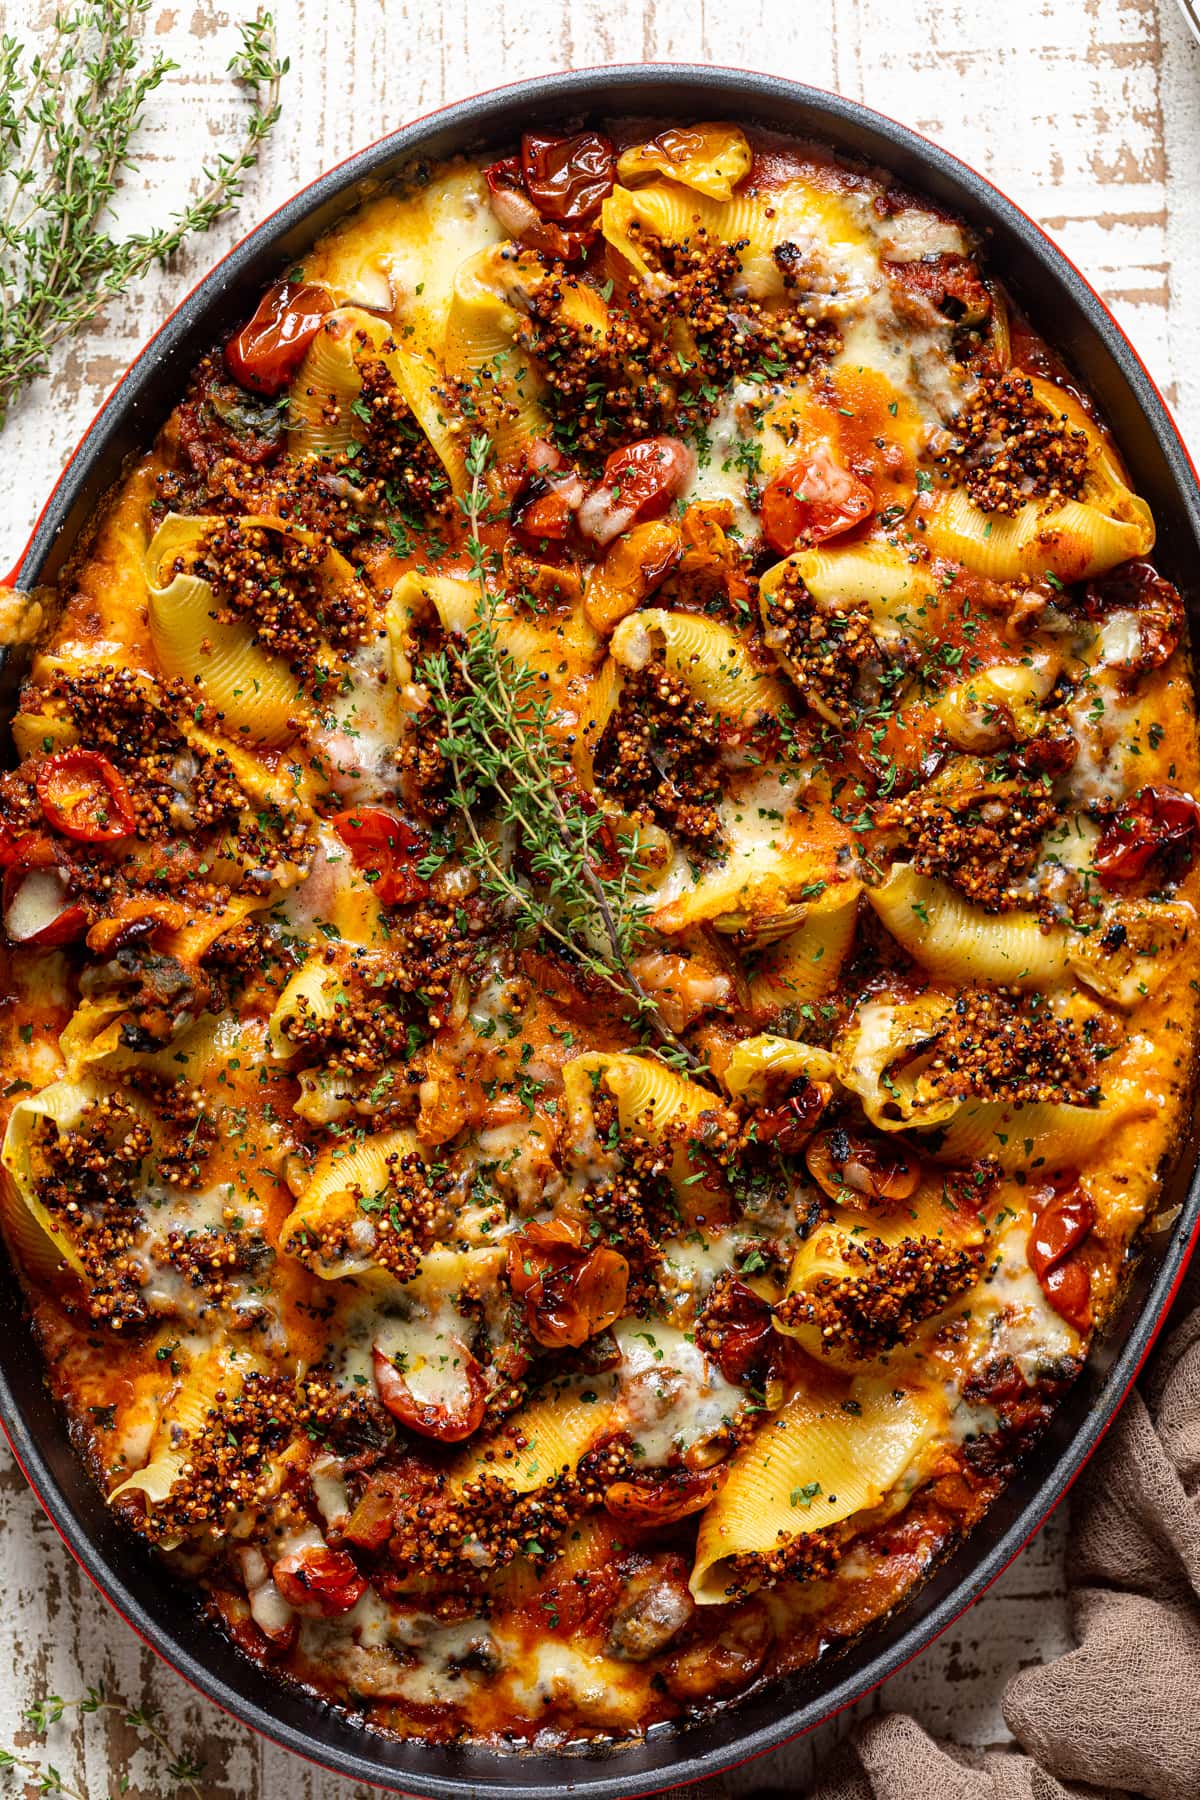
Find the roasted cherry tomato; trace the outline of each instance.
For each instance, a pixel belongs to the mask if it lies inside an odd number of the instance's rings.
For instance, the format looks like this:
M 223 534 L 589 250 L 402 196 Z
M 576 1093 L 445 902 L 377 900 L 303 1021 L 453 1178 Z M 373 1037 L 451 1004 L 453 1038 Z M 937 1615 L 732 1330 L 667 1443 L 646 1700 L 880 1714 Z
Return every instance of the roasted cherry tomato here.
M 1139 878 L 1155 856 L 1168 852 L 1189 857 L 1194 855 L 1200 823 L 1200 806 L 1192 796 L 1170 787 L 1148 786 L 1120 804 L 1115 814 L 1105 825 L 1094 856 L 1094 867 L 1101 882 L 1106 888 Z
M 493 213 L 506 231 L 527 247 L 567 262 L 581 260 L 597 238 L 596 226 L 570 229 L 544 218 L 525 188 L 520 157 L 509 157 L 494 163 L 485 170 Z
M 405 1377 L 387 1355 L 377 1346 L 373 1347 L 373 1369 L 380 1398 L 387 1411 L 409 1430 L 421 1436 L 448 1443 L 460 1442 L 477 1430 L 484 1417 L 487 1389 L 482 1369 L 466 1347 L 456 1340 L 451 1340 L 457 1367 L 451 1372 L 461 1380 L 460 1393 L 450 1401 L 421 1401 L 412 1391 Z
M 415 864 L 428 848 L 424 837 L 404 820 L 385 809 L 359 806 L 347 809 L 333 816 L 330 822 L 383 905 L 397 905 L 421 899 L 430 893 L 429 885 L 418 873 Z
M 771 1143 L 785 1155 L 797 1154 L 809 1139 L 828 1102 L 829 1090 L 801 1076 L 791 1083 L 787 1094 L 775 1104 L 756 1108 L 753 1121 L 755 1141 L 764 1144 Z
M 704 1619 L 704 1634 L 667 1659 L 662 1674 L 670 1694 L 688 1705 L 710 1703 L 717 1698 L 726 1698 L 743 1690 L 759 1673 L 772 1643 L 772 1627 L 761 1602 L 752 1602 L 731 1613 L 728 1607 L 705 1609 L 713 1617 Z
M 544 218 L 568 227 L 590 224 L 613 189 L 615 178 L 615 159 L 612 141 L 600 134 L 587 131 L 567 138 L 527 132 L 522 139 L 521 169 L 525 190 Z
M 940 253 L 907 262 L 888 262 L 885 266 L 890 279 L 915 298 L 925 302 L 955 324 L 981 325 L 992 313 L 991 296 L 972 259 L 959 254 Z
M 1147 562 L 1136 560 L 1119 566 L 1088 583 L 1084 590 L 1083 605 L 1089 618 L 1100 620 L 1113 611 L 1131 611 L 1136 615 L 1137 647 L 1118 664 L 1108 660 L 1108 666 L 1121 668 L 1126 673 L 1140 673 L 1165 663 L 1178 645 L 1184 626 L 1184 608 L 1178 590 Z
M 80 748 L 73 748 L 48 756 L 36 770 L 35 784 L 42 811 L 49 827 L 73 839 L 90 842 L 113 841 L 133 834 L 137 817 L 125 780 L 101 753 Z
M 761 515 L 764 534 L 771 547 L 786 555 L 851 529 L 870 516 L 875 503 L 871 489 L 823 450 L 818 450 L 783 471 L 768 483 L 762 494 Z
M 231 376 L 243 387 L 265 395 L 276 395 L 291 382 L 308 348 L 333 306 L 332 297 L 325 289 L 308 284 L 282 282 L 268 289 L 251 320 L 225 345 L 225 362 Z
M 511 510 L 510 516 L 513 529 L 525 538 L 536 541 L 547 540 L 561 540 L 567 536 L 573 516 L 572 510 L 562 494 L 549 487 L 543 478 L 535 477 L 525 486 Z
M 1052 1196 L 1037 1214 L 1028 1241 L 1027 1260 L 1050 1304 L 1058 1314 L 1082 1333 L 1091 1325 L 1090 1275 L 1086 1264 L 1074 1255 L 1092 1231 L 1096 1216 L 1094 1204 L 1077 1186 Z
M 526 1321 L 533 1339 L 548 1348 L 577 1347 L 612 1324 L 622 1313 L 626 1299 L 629 1269 L 625 1256 L 605 1246 L 592 1247 L 582 1242 L 580 1229 L 564 1221 L 554 1220 L 546 1224 L 534 1222 L 509 1240 L 507 1263 L 509 1282 L 514 1296 L 524 1300 Z
M 616 1518 L 633 1526 L 653 1527 L 671 1524 L 708 1506 L 721 1482 L 723 1473 L 720 1468 L 709 1470 L 693 1470 L 680 1468 L 670 1470 L 661 1476 L 614 1483 L 606 1489 L 604 1499 L 606 1509 Z
M 705 1308 L 702 1319 L 702 1338 L 706 1351 L 729 1382 L 740 1383 L 774 1351 L 781 1348 L 782 1340 L 774 1328 L 770 1304 L 739 1280 L 731 1276 L 713 1291 Z
M 351 1611 L 367 1588 L 367 1583 L 348 1554 L 324 1545 L 312 1545 L 287 1554 L 274 1564 L 272 1576 L 281 1596 L 297 1611 L 308 1616 L 331 1618 Z
M 607 459 L 602 479 L 580 505 L 577 517 L 581 533 L 602 546 L 641 520 L 659 518 L 691 480 L 695 465 L 693 454 L 679 439 L 664 436 L 640 440 L 614 453 Z
M 551 445 L 538 439 L 530 449 L 528 470 L 510 505 L 510 522 L 514 530 L 528 541 L 560 540 L 567 536 L 576 511 L 586 492 L 582 479 L 563 456 Z
M 827 1195 L 843 1204 L 853 1204 L 858 1197 L 868 1201 L 900 1201 L 908 1199 L 916 1190 L 920 1179 L 920 1163 L 918 1158 L 898 1145 L 863 1137 L 837 1127 L 812 1139 L 805 1153 L 806 1165 L 813 1178 Z

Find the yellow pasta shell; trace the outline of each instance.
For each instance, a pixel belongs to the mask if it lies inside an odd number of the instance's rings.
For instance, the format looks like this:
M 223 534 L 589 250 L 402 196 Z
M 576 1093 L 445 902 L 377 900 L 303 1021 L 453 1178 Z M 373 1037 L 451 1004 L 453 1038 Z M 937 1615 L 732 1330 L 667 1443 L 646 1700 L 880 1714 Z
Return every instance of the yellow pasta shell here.
M 802 924 L 762 951 L 750 981 L 751 1001 L 756 1013 L 789 1009 L 799 1012 L 819 1004 L 833 989 L 854 937 L 861 886 L 856 880 L 835 884 L 808 906 Z
M 755 850 L 730 857 L 725 865 L 707 870 L 675 899 L 658 908 L 651 916 L 652 929 L 669 936 L 703 923 L 711 923 L 717 931 L 751 944 L 771 943 L 792 931 L 806 916 L 804 895 L 828 875 L 827 862 L 814 854 Z
M 732 1095 L 759 1102 L 765 1097 L 767 1076 L 805 1077 L 814 1082 L 831 1082 L 835 1077 L 834 1060 L 828 1051 L 784 1037 L 762 1034 L 739 1041 L 732 1050 L 722 1076 L 725 1086 Z
M 372 1200 L 387 1190 L 403 1157 L 420 1154 L 419 1142 L 411 1131 L 397 1130 L 356 1142 L 334 1144 L 321 1151 L 309 1180 L 287 1220 L 282 1247 L 328 1281 L 361 1274 L 375 1265 L 376 1227 L 370 1215 L 360 1207 L 360 1200 Z M 332 1257 L 323 1250 L 322 1241 L 330 1232 L 349 1235 L 353 1246 L 345 1255 Z
M 980 575 L 998 581 L 1049 575 L 1066 584 L 1093 578 L 1127 560 L 1149 555 L 1155 540 L 1154 521 L 1147 503 L 1129 490 L 1113 495 L 1108 509 L 1075 499 L 1047 511 L 1032 502 L 1011 516 L 981 513 L 961 488 L 936 496 L 929 512 L 925 538 L 931 549 L 958 561 Z
M 331 313 L 309 348 L 288 396 L 289 453 L 298 457 L 313 454 L 335 455 L 345 451 L 362 432 L 352 406 L 364 386 L 357 362 L 363 348 L 378 351 L 390 334 L 386 322 L 358 307 L 342 307 Z
M 756 298 L 783 294 L 783 276 L 772 255 L 776 245 L 808 235 L 814 222 L 814 199 L 797 184 L 764 196 L 747 195 L 719 201 L 674 181 L 660 181 L 635 189 L 617 186 L 603 204 L 600 225 L 606 241 L 643 277 L 651 271 L 644 249 L 647 236 L 671 245 L 707 240 L 740 246 L 739 259 L 748 291 Z
M 107 1496 L 110 1504 L 129 1492 L 142 1492 L 149 1507 L 164 1503 L 188 1472 L 192 1447 L 203 1434 L 220 1391 L 233 1398 L 254 1366 L 250 1358 L 235 1364 L 225 1347 L 208 1351 L 193 1367 L 163 1410 L 145 1467 L 120 1482 Z M 269 1477 L 276 1491 L 282 1483 L 285 1467 L 281 1460 Z M 176 1539 L 163 1547 L 172 1548 L 181 1540 Z
M 782 709 L 784 697 L 777 680 L 758 671 L 749 659 L 742 639 L 731 628 L 700 614 L 644 608 L 619 622 L 612 636 L 611 647 L 613 658 L 624 667 L 636 670 L 646 667 L 656 651 L 660 651 L 667 669 L 714 712 L 746 724 Z
M 36 1224 L 75 1274 L 84 1276 L 84 1265 L 67 1235 L 59 1229 L 36 1192 L 32 1162 L 33 1137 L 41 1120 L 51 1120 L 61 1133 L 75 1128 L 86 1107 L 104 1091 L 89 1081 L 75 1081 L 64 1079 L 52 1084 L 37 1094 L 24 1097 L 17 1102 L 10 1116 L 0 1154 L 0 1161 L 10 1177 L 17 1196 Z
M 923 1095 L 920 1090 L 920 1064 L 912 1058 L 924 1043 L 932 1040 L 954 1005 L 950 997 L 928 993 L 906 1003 L 882 998 L 860 1006 L 850 1027 L 841 1034 L 835 1046 L 834 1061 L 838 1080 L 859 1097 L 867 1117 L 881 1130 L 897 1131 L 911 1125 L 932 1126 L 951 1118 L 961 1104 L 961 1100 Z
M 583 1454 L 594 1445 L 609 1426 L 616 1411 L 617 1385 L 612 1375 L 565 1383 L 553 1394 L 540 1397 L 510 1417 L 501 1430 L 485 1443 L 473 1447 L 452 1467 L 451 1480 L 457 1489 L 486 1475 L 501 1478 L 517 1495 L 533 1492 L 560 1477 L 573 1475 Z
M 671 1181 L 686 1194 L 695 1171 L 686 1148 L 702 1115 L 712 1114 L 717 1122 L 732 1130 L 734 1122 L 719 1098 L 706 1088 L 674 1072 L 654 1056 L 625 1053 L 590 1052 L 572 1059 L 563 1067 L 563 1080 L 573 1148 L 586 1148 L 594 1142 L 593 1099 L 598 1091 L 605 1090 L 616 1100 L 620 1130 L 626 1134 L 636 1133 L 657 1144 L 677 1143 L 672 1162 Z
M 457 415 L 448 398 L 445 375 L 430 358 L 403 346 L 384 357 L 392 377 L 447 474 L 455 496 L 463 497 L 469 485 L 465 457 L 468 435 L 450 429 Z
M 519 342 L 519 315 L 494 284 L 496 261 L 493 247 L 464 262 L 457 275 L 447 316 L 444 354 L 448 374 L 470 384 L 484 417 L 498 467 L 515 461 L 534 439 L 547 435 L 548 422 L 539 400 L 541 380 Z
M 973 674 L 945 691 L 932 708 L 952 746 L 967 753 L 984 753 L 1014 741 L 1024 741 L 1036 735 L 1042 723 L 1040 705 L 1050 693 L 1061 668 L 1061 660 L 1053 654 L 1038 653 L 1015 663 L 996 665 Z
M 1179 958 L 1189 944 L 1196 919 L 1194 908 L 1186 901 L 1156 902 L 1143 899 L 1112 902 L 1088 936 L 1080 939 L 1068 960 L 1075 977 L 1103 999 L 1130 1011 L 1159 989 L 1178 964 Z M 1121 944 L 1115 949 L 1112 945 L 1112 926 L 1120 926 Z
M 892 936 L 932 975 L 959 982 L 980 981 L 1037 989 L 1060 983 L 1068 974 L 1069 934 L 1062 926 L 1043 931 L 1035 913 L 1020 910 L 993 916 L 965 899 L 949 886 L 917 872 L 911 864 L 896 863 L 884 885 L 866 890 L 866 897 Z
M 929 1396 L 892 1384 L 858 1382 L 852 1391 L 856 1409 L 849 1411 L 840 1403 L 846 1391 L 814 1384 L 794 1394 L 777 1416 L 767 1421 L 733 1460 L 728 1477 L 701 1518 L 690 1591 L 700 1604 L 720 1603 L 728 1597 L 731 1557 L 754 1555 L 768 1556 L 786 1546 L 796 1535 L 822 1530 L 876 1506 L 910 1467 L 937 1427 L 936 1405 Z
M 286 663 L 253 644 L 250 625 L 220 622 L 213 616 L 218 606 L 210 583 L 194 575 L 179 572 L 164 586 L 157 585 L 162 568 L 216 521 L 182 520 L 170 514 L 154 536 L 146 556 L 150 633 L 155 655 L 165 675 L 186 680 L 206 702 L 217 710 L 227 728 L 264 743 L 279 743 L 291 734 L 294 723 L 308 712 L 307 703 Z
M 733 189 L 751 168 L 752 153 L 744 132 L 734 124 L 712 123 L 683 127 L 669 127 L 649 142 L 626 149 L 618 161 L 617 174 L 621 183 L 628 185 L 660 174 L 715 201 L 730 201 Z
M 1134 1092 L 1120 1091 L 1110 1094 L 1095 1108 L 1049 1102 L 1018 1105 L 1002 1102 L 978 1101 L 965 1103 L 947 1126 L 935 1153 L 939 1160 L 957 1164 L 986 1156 L 994 1157 L 1006 1172 L 1035 1168 L 1050 1169 L 1077 1165 L 1089 1158 L 1116 1128 L 1134 1118 L 1150 1116 L 1155 1109 L 1152 1098 Z
M 285 1027 L 290 1021 L 304 1015 L 322 1022 L 333 1018 L 339 1008 L 347 1003 L 341 970 L 318 954 L 311 957 L 291 976 L 281 992 L 268 1021 L 268 1037 L 272 1054 L 276 1060 L 289 1061 L 299 1052 L 286 1034 Z

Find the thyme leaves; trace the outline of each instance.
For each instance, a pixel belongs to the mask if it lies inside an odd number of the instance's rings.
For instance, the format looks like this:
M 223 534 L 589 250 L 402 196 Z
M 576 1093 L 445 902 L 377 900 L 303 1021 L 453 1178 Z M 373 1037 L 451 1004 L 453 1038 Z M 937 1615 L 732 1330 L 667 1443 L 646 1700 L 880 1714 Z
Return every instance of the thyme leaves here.
M 47 371 L 54 346 L 89 320 L 101 307 L 228 212 L 241 195 L 243 179 L 279 117 L 279 86 L 289 64 L 277 56 L 273 15 L 261 10 L 241 27 L 241 44 L 228 67 L 252 97 L 251 109 L 241 143 L 204 170 L 202 191 L 161 227 L 119 239 L 105 229 L 107 211 L 124 171 L 134 165 L 134 141 L 147 101 L 175 65 L 158 53 L 140 66 L 136 29 L 151 0 L 88 0 L 55 14 L 48 44 L 30 55 L 14 36 L 0 37 L 0 425 L 21 388 Z
M 461 502 L 467 525 L 467 551 L 478 598 L 474 628 L 425 659 L 422 670 L 442 732 L 440 748 L 450 773 L 451 800 L 466 837 L 466 855 L 484 889 L 508 913 L 516 932 L 549 938 L 636 1011 L 654 1033 L 666 1060 L 695 1071 L 704 1065 L 669 1026 L 631 965 L 645 927 L 646 907 L 638 894 L 646 858 L 636 829 L 617 835 L 610 818 L 577 787 L 570 759 L 554 732 L 551 706 L 534 671 L 516 658 L 504 640 L 504 622 L 483 537 L 491 446 L 486 436 L 471 439 L 466 461 L 471 486 Z

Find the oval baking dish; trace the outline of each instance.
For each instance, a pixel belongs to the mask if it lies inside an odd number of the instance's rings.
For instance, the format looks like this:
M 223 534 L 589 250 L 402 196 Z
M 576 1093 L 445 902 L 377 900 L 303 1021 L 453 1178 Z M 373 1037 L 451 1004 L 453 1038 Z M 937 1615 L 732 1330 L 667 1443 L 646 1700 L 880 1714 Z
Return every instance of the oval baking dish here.
M 1147 1352 L 1181 1275 L 1200 1220 L 1200 1184 L 1189 1139 L 1155 1231 L 1147 1236 L 1122 1305 L 1038 1447 L 966 1543 L 902 1606 L 837 1656 L 684 1728 L 658 1727 L 634 1744 L 502 1755 L 481 1747 L 448 1748 L 368 1734 L 322 1701 L 281 1684 L 242 1656 L 201 1612 L 197 1595 L 164 1581 L 160 1565 L 122 1530 L 86 1474 L 21 1332 L 0 1347 L 0 1417 L 29 1479 L 75 1557 L 137 1631 L 205 1694 L 272 1739 L 351 1778 L 433 1796 L 467 1795 L 484 1788 L 534 1794 L 555 1783 L 594 1796 L 634 1794 L 707 1776 L 804 1731 L 890 1674 L 918 1651 L 982 1591 L 1038 1527 L 1095 1447 Z M 248 313 L 261 286 L 297 259 L 339 216 L 375 191 L 415 155 L 432 160 L 487 147 L 507 148 L 522 131 L 633 116 L 663 121 L 719 115 L 773 128 L 889 170 L 901 181 L 966 218 L 1033 322 L 1043 323 L 1101 407 L 1160 526 L 1155 560 L 1184 591 L 1200 545 L 1200 489 L 1161 398 L 1101 301 L 1034 225 L 981 178 L 909 131 L 846 100 L 772 78 L 707 68 L 637 66 L 576 73 L 527 82 L 449 108 L 393 134 L 316 182 L 245 239 L 185 300 L 110 397 L 64 473 L 10 582 L 25 589 L 53 578 L 127 458 L 148 441 L 178 398 L 196 358 Z M 0 1271 L 3 1297 L 15 1315 L 22 1301 L 8 1266 Z

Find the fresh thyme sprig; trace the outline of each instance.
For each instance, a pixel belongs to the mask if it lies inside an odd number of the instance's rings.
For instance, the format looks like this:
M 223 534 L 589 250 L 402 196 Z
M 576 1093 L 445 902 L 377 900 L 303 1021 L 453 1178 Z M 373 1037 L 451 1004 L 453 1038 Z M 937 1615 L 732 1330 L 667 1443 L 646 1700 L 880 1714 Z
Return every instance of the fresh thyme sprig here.
M 29 55 L 15 37 L 0 37 L 0 425 L 20 388 L 47 370 L 54 346 L 93 316 L 98 309 L 228 211 L 242 194 L 242 181 L 279 116 L 279 86 L 289 64 L 277 56 L 272 14 L 261 11 L 241 28 L 241 45 L 228 66 L 254 99 L 241 145 L 203 170 L 203 192 L 158 229 L 117 240 L 103 229 L 104 216 L 124 170 L 132 165 L 131 147 L 146 103 L 175 65 L 157 53 L 140 69 L 136 27 L 151 0 L 87 0 L 74 10 L 56 12 L 48 47 Z
M 474 436 L 467 455 L 470 489 L 461 503 L 467 522 L 467 549 L 478 594 L 477 622 L 468 637 L 427 658 L 421 670 L 444 730 L 439 746 L 450 770 L 453 801 L 467 833 L 467 855 L 489 893 L 510 912 L 515 929 L 546 934 L 576 955 L 583 967 L 633 1006 L 660 1039 L 668 1058 L 696 1071 L 704 1065 L 670 1028 L 630 965 L 644 923 L 645 907 L 636 897 L 636 883 L 644 865 L 636 832 L 622 842 L 619 873 L 605 875 L 607 819 L 599 810 L 588 810 L 572 783 L 571 765 L 550 730 L 550 709 L 534 673 L 517 662 L 504 646 L 481 533 L 486 507 L 486 475 L 492 447 L 486 437 Z M 532 877 L 529 886 L 514 872 L 510 852 L 518 849 Z M 487 807 L 488 827 L 476 816 Z
M 48 1695 L 27 1708 L 23 1716 L 36 1733 L 43 1739 L 51 1727 L 61 1721 L 68 1712 L 77 1711 L 83 1716 L 108 1713 L 119 1717 L 123 1724 L 154 1745 L 167 1760 L 162 1771 L 178 1793 L 192 1795 L 194 1800 L 204 1800 L 198 1783 L 204 1767 L 190 1756 L 176 1754 L 160 1722 L 160 1710 L 152 1706 L 136 1708 L 109 1696 L 102 1685 L 88 1688 L 84 1696 L 67 1702 L 57 1695 Z M 69 1783 L 53 1763 L 49 1764 L 0 1746 L 0 1772 L 21 1772 L 35 1779 L 37 1795 L 62 1796 L 64 1800 L 89 1800 L 87 1793 Z

